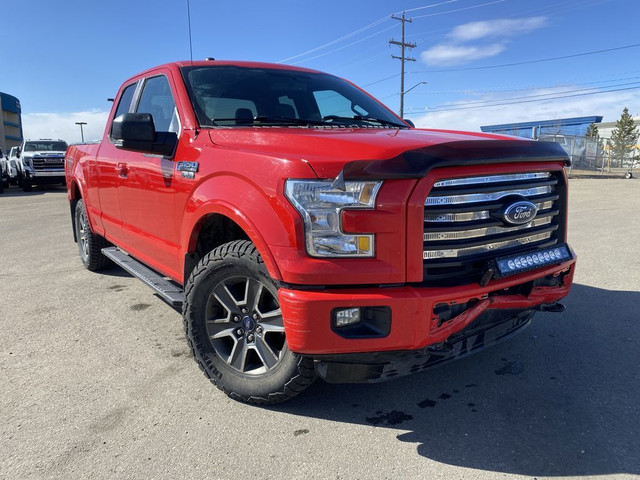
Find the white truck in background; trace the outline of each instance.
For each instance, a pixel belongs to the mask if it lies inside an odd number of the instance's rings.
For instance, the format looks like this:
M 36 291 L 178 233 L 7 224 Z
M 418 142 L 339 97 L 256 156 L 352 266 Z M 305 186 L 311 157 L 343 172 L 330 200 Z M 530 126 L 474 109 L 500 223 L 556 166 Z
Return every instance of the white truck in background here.
M 16 153 L 17 178 L 19 184 L 25 192 L 31 191 L 33 185 L 56 184 L 65 184 L 64 158 L 67 147 L 67 143 L 62 140 L 41 139 L 37 140 L 24 140 Z

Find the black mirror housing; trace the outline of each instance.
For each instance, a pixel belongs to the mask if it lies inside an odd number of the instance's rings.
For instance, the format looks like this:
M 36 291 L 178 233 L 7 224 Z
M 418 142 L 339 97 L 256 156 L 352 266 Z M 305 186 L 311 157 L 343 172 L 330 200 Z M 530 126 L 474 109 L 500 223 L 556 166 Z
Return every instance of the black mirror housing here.
M 116 142 L 120 141 L 147 142 L 154 142 L 156 136 L 155 127 L 152 115 L 148 113 L 124 113 L 113 120 L 111 135 Z
M 405 118 L 405 119 L 402 120 L 412 128 L 415 128 L 415 125 L 413 121 Z
M 115 148 L 171 157 L 173 156 L 177 143 L 177 134 L 173 132 L 156 132 L 152 115 L 148 113 L 126 113 L 115 118 L 112 125 L 111 136 L 115 144 Z

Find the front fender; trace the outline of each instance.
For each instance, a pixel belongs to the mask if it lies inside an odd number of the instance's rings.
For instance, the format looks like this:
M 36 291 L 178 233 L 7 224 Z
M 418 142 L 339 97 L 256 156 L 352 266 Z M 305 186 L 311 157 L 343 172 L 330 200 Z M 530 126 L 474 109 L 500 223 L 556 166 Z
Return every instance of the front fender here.
M 260 252 L 270 276 L 277 280 L 282 280 L 282 274 L 272 250 L 272 246 L 291 246 L 295 244 L 296 219 L 292 217 L 290 208 L 282 204 L 284 198 L 278 196 L 276 192 L 283 189 L 283 180 L 278 182 L 279 186 L 270 194 L 249 179 L 231 174 L 223 174 L 206 179 L 193 193 L 186 206 L 183 222 L 181 245 L 187 246 L 182 255 L 195 251 L 199 228 L 204 218 L 212 214 L 224 215 L 239 225 Z

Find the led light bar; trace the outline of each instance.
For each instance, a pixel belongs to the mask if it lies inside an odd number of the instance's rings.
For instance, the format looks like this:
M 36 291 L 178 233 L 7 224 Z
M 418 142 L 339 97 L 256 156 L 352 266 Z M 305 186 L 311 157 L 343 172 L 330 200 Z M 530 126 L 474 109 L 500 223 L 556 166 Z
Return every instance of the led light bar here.
M 494 277 L 497 278 L 505 277 L 525 272 L 531 270 L 564 262 L 572 259 L 572 255 L 569 250 L 566 244 L 563 244 L 555 246 L 529 252 L 502 257 L 494 260 L 490 264 L 490 268 L 495 269 Z

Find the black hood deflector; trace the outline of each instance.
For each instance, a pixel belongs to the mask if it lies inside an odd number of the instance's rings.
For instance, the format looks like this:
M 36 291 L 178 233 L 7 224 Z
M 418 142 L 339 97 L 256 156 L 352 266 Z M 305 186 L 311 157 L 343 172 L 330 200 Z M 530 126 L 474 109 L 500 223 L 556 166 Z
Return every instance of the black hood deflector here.
M 377 179 L 375 180 L 423 178 L 432 168 L 454 166 L 522 162 L 533 162 L 562 161 L 566 167 L 570 165 L 570 160 L 563 148 L 559 144 L 552 142 L 541 142 L 526 140 L 467 140 L 444 143 L 407 151 L 392 158 L 381 160 L 359 160 L 346 163 L 333 185 L 340 188 L 345 180 L 354 180 Z

